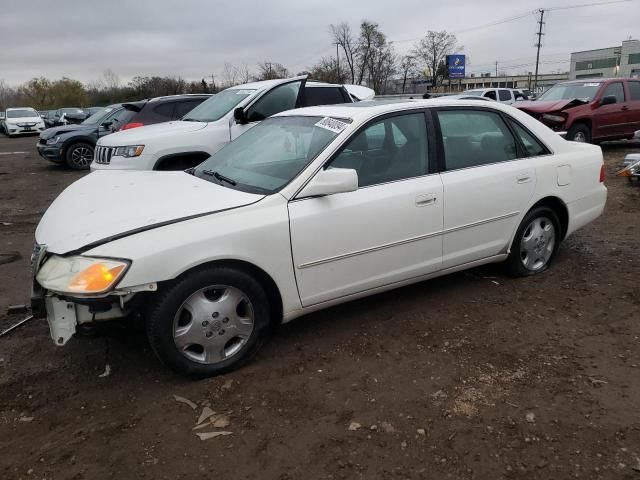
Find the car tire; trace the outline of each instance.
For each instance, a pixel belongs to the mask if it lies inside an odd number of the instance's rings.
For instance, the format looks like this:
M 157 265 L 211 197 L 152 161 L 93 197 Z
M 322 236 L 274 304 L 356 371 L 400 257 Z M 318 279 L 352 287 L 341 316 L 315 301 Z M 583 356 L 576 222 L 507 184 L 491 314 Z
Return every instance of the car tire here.
M 511 246 L 511 250 L 505 264 L 508 274 L 520 277 L 533 275 L 544 272 L 552 262 L 561 240 L 561 229 L 557 214 L 550 207 L 540 206 L 533 209 L 526 214 L 517 230 Z
M 591 131 L 588 125 L 581 123 L 577 123 L 570 128 L 566 136 L 566 140 L 584 143 L 591 143 Z
M 162 362 L 179 374 L 192 378 L 205 378 L 228 372 L 241 366 L 251 359 L 263 342 L 271 320 L 268 296 L 259 282 L 243 270 L 222 266 L 215 266 L 196 270 L 163 288 L 157 295 L 146 315 L 146 329 L 151 347 Z
M 93 159 L 94 150 L 94 146 L 85 142 L 77 142 L 67 147 L 65 154 L 65 160 L 68 167 L 75 170 L 88 170 Z

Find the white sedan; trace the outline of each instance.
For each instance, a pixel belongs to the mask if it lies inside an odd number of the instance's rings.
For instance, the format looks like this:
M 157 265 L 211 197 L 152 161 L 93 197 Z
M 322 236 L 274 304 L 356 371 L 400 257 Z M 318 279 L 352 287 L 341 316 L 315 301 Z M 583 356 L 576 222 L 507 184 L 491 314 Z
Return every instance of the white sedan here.
M 601 215 L 606 201 L 602 152 L 598 146 L 568 142 L 539 122 L 517 109 L 491 102 L 431 100 L 303 108 L 278 114 L 241 135 L 191 172 L 95 172 L 71 185 L 53 202 L 36 229 L 34 310 L 44 304 L 54 343 L 64 345 L 82 324 L 142 314 L 152 347 L 165 364 L 186 375 L 197 377 L 214 375 L 238 366 L 256 351 L 270 324 L 288 321 L 312 311 L 423 280 L 491 262 L 502 262 L 514 276 L 537 275 L 548 268 L 562 240 Z
M 5 134 L 10 137 L 21 134 L 30 133 L 39 133 L 45 130 L 45 124 L 39 113 L 35 109 L 28 107 L 21 107 L 19 108 L 10 108 L 6 109 L 4 118 L 2 125 Z

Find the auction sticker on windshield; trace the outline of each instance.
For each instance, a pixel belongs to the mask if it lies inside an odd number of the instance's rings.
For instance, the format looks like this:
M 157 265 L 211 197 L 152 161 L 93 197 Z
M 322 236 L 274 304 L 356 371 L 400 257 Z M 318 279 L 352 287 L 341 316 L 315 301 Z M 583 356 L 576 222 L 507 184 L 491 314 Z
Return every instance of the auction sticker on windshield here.
M 585 83 L 584 82 L 583 87 L 597 87 L 601 84 L 599 83 Z
M 240 89 L 235 92 L 236 95 L 249 95 L 255 91 L 256 90 Z
M 314 125 L 316 126 L 333 132 L 337 134 L 341 133 L 348 125 L 348 123 L 343 122 L 339 120 L 329 117 L 324 117 Z

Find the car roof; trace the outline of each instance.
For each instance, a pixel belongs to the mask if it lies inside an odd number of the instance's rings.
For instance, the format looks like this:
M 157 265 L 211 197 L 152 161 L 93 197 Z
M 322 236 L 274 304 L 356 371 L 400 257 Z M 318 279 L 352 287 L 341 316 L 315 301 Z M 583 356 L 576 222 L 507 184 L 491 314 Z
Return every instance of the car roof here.
M 6 108 L 6 111 L 25 110 L 34 110 L 35 112 L 35 109 L 31 107 L 13 107 L 11 108 Z
M 185 98 L 207 98 L 212 96 L 213 94 L 198 93 L 200 94 L 181 94 L 153 97 L 143 101 L 150 102 L 154 102 L 166 100 L 177 100 Z M 135 102 L 128 102 L 131 103 L 137 103 Z
M 497 102 L 479 102 L 476 100 L 470 100 L 448 99 L 440 97 L 436 99 L 394 100 L 372 100 L 343 104 L 320 106 L 307 107 L 291 110 L 274 115 L 274 117 L 283 116 L 310 116 L 344 118 L 349 118 L 355 120 L 363 120 L 387 113 L 430 107 L 439 108 L 450 106 L 460 107 L 461 106 L 492 108 L 498 110 L 504 110 L 509 108 L 513 108 Z

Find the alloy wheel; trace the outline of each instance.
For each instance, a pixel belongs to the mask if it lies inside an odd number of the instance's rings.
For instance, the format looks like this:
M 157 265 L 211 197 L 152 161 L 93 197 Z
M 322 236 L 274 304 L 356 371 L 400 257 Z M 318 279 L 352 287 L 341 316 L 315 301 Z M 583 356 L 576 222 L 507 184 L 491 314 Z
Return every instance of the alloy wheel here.
M 71 153 L 71 158 L 73 165 L 80 168 L 84 168 L 89 166 L 93 159 L 93 150 L 86 146 L 78 146 L 73 149 Z

